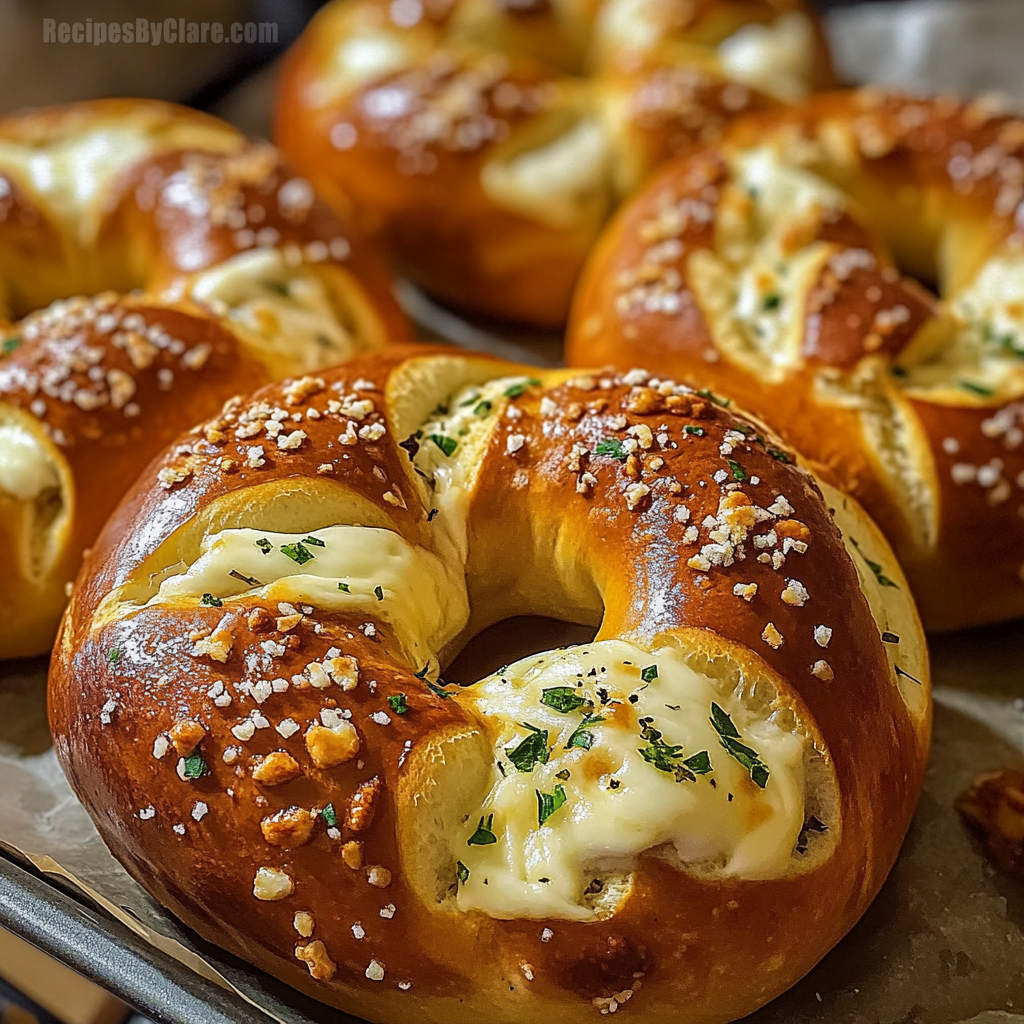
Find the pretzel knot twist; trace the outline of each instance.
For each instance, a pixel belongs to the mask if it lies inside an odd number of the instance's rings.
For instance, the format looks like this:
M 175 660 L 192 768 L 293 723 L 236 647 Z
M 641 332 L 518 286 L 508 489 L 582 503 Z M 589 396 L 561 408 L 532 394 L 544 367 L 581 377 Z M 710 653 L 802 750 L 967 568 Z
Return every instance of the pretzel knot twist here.
M 727 1021 L 747 1013 L 790 985 L 842 937 L 874 896 L 895 858 L 922 782 L 929 727 L 927 657 L 918 619 L 891 550 L 854 502 L 821 485 L 757 424 L 719 399 L 644 373 L 535 371 L 484 357 L 398 348 L 240 400 L 153 463 L 97 541 L 66 615 L 51 670 L 52 724 L 62 765 L 112 850 L 151 893 L 203 935 L 321 999 L 376 1021 L 469 1021 L 496 1010 L 507 1021 L 585 1020 L 625 1003 L 642 1020 Z M 592 643 L 534 654 L 465 687 L 446 681 L 441 671 L 470 638 L 493 622 L 524 613 L 572 619 L 600 627 Z M 275 448 L 263 443 L 277 407 L 292 409 L 293 443 Z M 179 480 L 168 493 L 158 483 L 169 469 Z
M 818 24 L 802 0 L 696 0 L 682 4 L 660 0 L 531 0 L 511 3 L 504 0 L 339 0 L 322 10 L 289 56 L 280 83 L 275 136 L 290 158 L 326 196 L 381 236 L 409 275 L 428 290 L 461 306 L 521 321 L 553 325 L 564 323 L 572 287 L 586 253 L 611 210 L 660 160 L 717 136 L 736 113 L 790 103 L 829 81 L 828 58 Z
M 290 374 L 305 372 L 382 344 L 389 332 L 401 338 L 405 329 L 381 270 L 343 224 L 317 200 L 308 181 L 289 172 L 272 146 L 248 141 L 224 122 L 181 108 L 149 101 L 113 100 L 59 107 L 0 120 L 0 604 L 0 657 L 38 653 L 49 649 L 65 599 L 65 588 L 113 505 L 149 459 L 187 427 L 214 414 L 228 397 Z
M 606 361 L 625 367 L 642 358 L 657 359 L 669 372 L 722 388 L 767 421 L 862 503 L 890 539 L 911 580 L 928 628 L 959 628 L 1024 615 L 1024 127 L 1024 120 L 999 113 L 992 103 L 916 99 L 867 91 L 818 97 L 799 110 L 748 121 L 723 142 L 675 165 L 647 187 L 599 244 L 576 296 L 566 360 L 581 366 Z

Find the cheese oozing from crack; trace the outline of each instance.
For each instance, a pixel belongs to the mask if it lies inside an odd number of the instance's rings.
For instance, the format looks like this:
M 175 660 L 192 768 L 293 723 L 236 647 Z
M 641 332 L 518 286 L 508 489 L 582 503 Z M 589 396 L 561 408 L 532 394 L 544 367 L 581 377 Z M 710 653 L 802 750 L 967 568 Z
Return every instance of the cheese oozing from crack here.
M 208 535 L 202 542 L 200 557 L 182 573 L 164 578 L 152 603 L 209 597 L 223 601 L 252 594 L 269 602 L 308 605 L 320 611 L 353 611 L 388 622 L 410 663 L 419 667 L 466 625 L 469 616 L 468 595 L 459 564 L 447 561 L 385 529 L 344 525 L 324 528 L 305 534 L 264 532 L 250 529 L 231 529 Z
M 521 153 L 508 160 L 491 160 L 481 171 L 481 185 L 496 204 L 551 228 L 562 229 L 593 222 L 604 215 L 611 198 L 610 141 L 604 128 L 596 121 L 584 119 L 547 145 Z
M 920 358 L 905 362 L 901 386 L 908 390 L 919 389 L 932 398 L 948 398 L 958 404 L 969 394 L 983 401 L 991 399 L 1006 401 L 1024 394 L 1024 256 L 1009 246 L 988 260 L 970 283 L 951 299 L 940 320 L 928 326 L 922 334 Z
M 303 356 L 301 368 L 292 372 L 308 372 L 352 354 L 352 340 L 339 320 L 323 281 L 314 273 L 289 267 L 279 249 L 261 248 L 239 254 L 196 276 L 190 291 L 192 298 L 228 319 L 229 326 L 260 349 L 276 355 Z
M 815 50 L 814 32 L 809 18 L 799 11 L 784 14 L 768 25 L 753 24 L 745 26 L 722 42 L 718 48 L 719 61 L 727 76 L 784 102 L 794 103 L 804 98 L 810 90 Z
M 439 498 L 449 494 L 449 500 L 456 499 L 459 491 L 471 486 L 473 471 L 477 468 L 485 444 L 496 424 L 497 417 L 515 392 L 526 388 L 534 379 L 527 376 L 494 378 L 482 384 L 463 388 L 451 397 L 446 405 L 434 411 L 418 433 L 419 448 L 414 459 L 418 469 L 437 483 L 433 493 Z
M 52 140 L 42 147 L 12 141 L 0 141 L 0 166 L 13 170 L 12 178 L 42 201 L 55 217 L 69 227 L 83 244 L 91 242 L 102 211 L 102 193 L 127 169 L 141 160 L 179 144 L 191 148 L 222 152 L 237 146 L 239 140 L 218 126 L 187 123 L 148 131 L 146 125 L 118 125 L 108 122 L 89 129 L 73 133 L 64 138 Z
M 0 492 L 22 501 L 32 501 L 47 490 L 59 487 L 60 482 L 57 470 L 50 459 L 42 443 L 19 425 L 0 425 Z
M 482 806 L 468 809 L 464 833 L 451 838 L 452 857 L 469 870 L 456 895 L 459 908 L 503 919 L 521 918 L 589 920 L 598 915 L 584 895 L 595 876 L 628 874 L 640 853 L 660 848 L 695 871 L 742 879 L 767 879 L 786 874 L 804 821 L 807 739 L 749 711 L 713 680 L 690 666 L 677 648 L 667 647 L 648 653 L 623 640 L 606 640 L 529 657 L 461 692 L 458 699 L 472 708 L 495 747 L 493 784 Z M 753 778 L 757 773 L 724 748 L 711 719 L 713 702 L 725 711 L 738 735 L 734 741 L 753 753 L 767 773 L 763 788 Z M 705 752 L 712 770 L 704 774 L 662 770 L 643 755 L 658 756 L 658 746 L 644 726 L 661 734 L 663 768 L 676 769 Z M 526 740 L 547 751 L 546 762 L 519 771 L 508 755 Z M 543 702 L 544 691 L 558 687 L 587 701 L 565 714 Z M 467 845 L 482 815 L 496 842 Z M 590 746 L 568 743 L 589 715 L 602 720 L 584 727 Z M 549 794 L 556 807 L 540 824 L 540 794 Z M 547 739 L 531 740 L 531 727 L 547 732 Z

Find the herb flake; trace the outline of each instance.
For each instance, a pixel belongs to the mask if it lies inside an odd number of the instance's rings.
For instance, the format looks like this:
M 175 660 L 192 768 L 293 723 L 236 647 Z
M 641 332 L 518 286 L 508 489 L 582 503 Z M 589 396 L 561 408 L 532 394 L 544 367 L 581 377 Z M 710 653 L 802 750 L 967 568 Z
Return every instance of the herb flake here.
M 547 762 L 549 754 L 548 739 L 548 731 L 539 729 L 527 723 L 520 723 L 525 728 L 530 730 L 530 735 L 521 741 L 517 746 L 505 749 L 506 755 L 519 772 L 528 773 L 533 771 L 536 766 Z
M 566 686 L 547 688 L 542 691 L 541 703 L 562 714 L 568 714 L 588 703 L 586 699 L 578 694 L 572 687 Z
M 756 751 L 740 742 L 740 734 L 729 715 L 716 703 L 712 701 L 710 722 L 719 735 L 721 744 L 725 750 L 747 770 L 755 784 L 761 789 L 765 788 L 770 774 L 769 770 Z
M 553 793 L 545 793 L 539 790 L 535 790 L 538 802 L 538 826 L 543 826 L 548 819 L 567 802 L 567 797 L 564 787 L 560 784 L 556 784 Z
M 481 846 L 492 845 L 497 842 L 497 838 L 492 829 L 493 819 L 493 813 L 487 817 L 485 826 L 485 818 L 481 816 L 477 829 L 467 841 L 467 846 Z

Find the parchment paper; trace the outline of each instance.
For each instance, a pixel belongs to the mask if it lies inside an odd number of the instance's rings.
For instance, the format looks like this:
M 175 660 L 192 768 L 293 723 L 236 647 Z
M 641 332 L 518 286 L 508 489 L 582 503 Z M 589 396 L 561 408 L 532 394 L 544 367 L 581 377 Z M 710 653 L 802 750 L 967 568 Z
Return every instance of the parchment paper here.
M 996 873 L 964 830 L 952 806 L 956 796 L 980 771 L 1024 762 L 1024 625 L 937 638 L 932 643 L 936 706 L 934 752 L 921 804 L 899 862 L 882 892 L 856 929 L 800 984 L 749 1019 L 749 1024 L 1024 1024 L 1024 887 Z M 205 945 L 154 904 L 110 856 L 64 780 L 50 746 L 45 713 L 45 661 L 0 664 L 0 841 L 46 872 L 64 876 L 121 921 L 189 967 L 236 990 L 273 1019 L 288 1024 L 347 1019 Z M 1024 102 L 1024 0 L 912 0 L 898 4 L 868 4 L 830 14 L 829 26 L 839 66 L 848 79 L 929 90 L 955 88 L 967 94 L 998 89 Z M 557 344 L 550 338 L 502 335 L 445 316 L 410 291 L 405 296 L 411 312 L 452 341 L 547 365 L 557 360 Z M 243 90 L 234 106 L 249 130 L 260 130 Z

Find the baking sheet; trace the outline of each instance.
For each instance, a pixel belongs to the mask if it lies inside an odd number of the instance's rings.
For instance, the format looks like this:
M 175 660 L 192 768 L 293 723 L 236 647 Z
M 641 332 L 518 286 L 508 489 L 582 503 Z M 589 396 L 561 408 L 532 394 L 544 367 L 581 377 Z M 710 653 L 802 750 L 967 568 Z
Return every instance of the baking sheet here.
M 1024 888 L 993 871 L 952 810 L 955 797 L 979 771 L 1024 762 L 1024 629 L 1019 624 L 932 641 L 936 695 L 935 745 L 922 802 L 900 859 L 884 890 L 854 931 L 802 983 L 748 1020 L 756 1024 L 1024 1024 Z M 230 988 L 283 1024 L 349 1020 L 228 957 L 216 956 L 152 902 L 109 854 L 65 782 L 50 747 L 45 714 L 45 661 L 0 664 L 0 842 L 48 874 L 64 877 L 135 932 L 188 967 Z M 1018 59 L 1024 36 L 1024 0 L 912 0 L 894 4 L 866 4 L 830 13 L 829 26 L 839 66 L 849 81 L 869 81 L 920 89 L 957 88 L 968 94 L 996 88 L 1024 102 L 1024 63 Z M 558 360 L 555 340 L 467 324 L 407 290 L 403 297 L 415 317 L 455 342 L 546 365 Z M 267 109 L 265 81 L 254 86 L 264 94 L 256 104 L 240 93 L 233 108 L 249 130 L 260 132 Z

